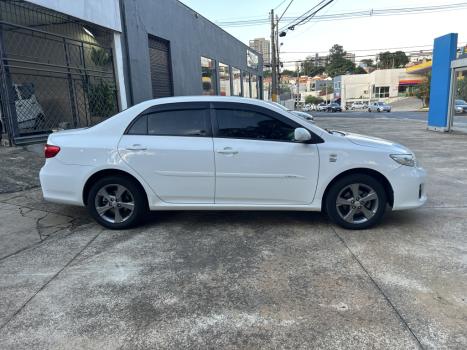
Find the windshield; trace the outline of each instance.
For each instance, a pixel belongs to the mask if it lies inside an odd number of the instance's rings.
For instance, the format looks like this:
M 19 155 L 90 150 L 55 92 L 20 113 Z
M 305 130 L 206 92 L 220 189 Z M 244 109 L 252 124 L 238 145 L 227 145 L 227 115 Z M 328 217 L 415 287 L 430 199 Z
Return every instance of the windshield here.
M 457 100 L 455 101 L 456 105 L 462 105 L 467 104 L 464 100 Z

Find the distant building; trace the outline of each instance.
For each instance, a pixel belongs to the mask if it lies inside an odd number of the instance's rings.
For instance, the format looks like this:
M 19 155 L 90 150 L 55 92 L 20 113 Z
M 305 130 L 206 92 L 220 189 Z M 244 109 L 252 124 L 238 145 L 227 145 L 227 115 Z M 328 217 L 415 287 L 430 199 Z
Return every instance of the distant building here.
M 255 38 L 257 39 L 250 40 L 249 43 L 249 47 L 255 50 L 263 55 L 263 62 L 264 66 L 269 66 L 271 65 L 270 46 L 270 40 L 268 40 L 264 38 Z
M 349 60 L 353 63 L 355 64 L 356 60 L 356 56 L 355 53 L 353 53 L 347 52 L 345 56 L 345 58 Z
M 417 63 L 425 61 L 432 60 L 432 52 L 422 51 L 419 52 L 410 54 L 408 57 L 410 63 Z
M 328 62 L 328 56 L 321 56 L 317 54 L 314 55 L 316 56 L 311 56 L 309 59 L 313 66 L 316 67 L 325 67 Z
M 413 95 L 417 87 L 425 79 L 423 75 L 411 72 L 409 69 L 402 68 L 398 69 L 389 69 L 377 70 L 369 74 L 342 75 L 334 78 L 334 100 L 340 99 L 343 107 L 357 101 L 369 102 L 370 101 L 378 101 L 393 102 L 399 98 Z

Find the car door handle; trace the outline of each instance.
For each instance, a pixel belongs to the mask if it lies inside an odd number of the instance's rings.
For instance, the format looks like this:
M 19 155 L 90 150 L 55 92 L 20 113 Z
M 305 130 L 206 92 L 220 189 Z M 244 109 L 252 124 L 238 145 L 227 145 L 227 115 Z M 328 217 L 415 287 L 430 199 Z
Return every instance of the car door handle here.
M 127 150 L 138 151 L 143 151 L 147 149 L 146 147 L 139 144 L 134 144 L 126 148 Z
M 235 150 L 230 147 L 225 147 L 224 149 L 218 150 L 217 149 L 217 153 L 221 154 L 230 155 L 238 154 L 239 152 Z

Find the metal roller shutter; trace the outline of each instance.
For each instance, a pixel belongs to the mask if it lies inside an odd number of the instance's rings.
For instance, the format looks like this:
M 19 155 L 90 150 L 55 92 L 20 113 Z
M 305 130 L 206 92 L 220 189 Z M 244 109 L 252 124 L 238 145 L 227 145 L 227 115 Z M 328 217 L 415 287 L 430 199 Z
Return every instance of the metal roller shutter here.
M 149 45 L 149 52 L 150 64 L 151 78 L 153 97 L 154 98 L 173 96 L 173 86 L 171 70 L 170 51 L 170 42 L 150 35 L 148 39 Z

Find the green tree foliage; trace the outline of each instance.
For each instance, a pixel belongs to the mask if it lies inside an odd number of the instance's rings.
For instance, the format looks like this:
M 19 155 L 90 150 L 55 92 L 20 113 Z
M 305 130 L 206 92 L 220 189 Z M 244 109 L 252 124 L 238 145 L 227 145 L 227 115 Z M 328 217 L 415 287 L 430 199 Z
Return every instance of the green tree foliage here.
M 378 56 L 379 60 L 378 65 L 378 67 L 382 69 L 399 68 L 403 67 L 410 61 L 405 53 L 406 52 L 401 51 L 391 52 L 387 51 L 385 52 L 381 52 Z
M 363 68 L 359 66 L 357 66 L 354 71 L 354 74 L 367 74 L 367 71 Z
M 115 89 L 112 85 L 102 79 L 98 82 L 90 85 L 89 92 L 89 106 L 90 112 L 93 117 L 98 117 L 103 118 L 111 116 L 117 112 L 116 99 L 116 93 Z
M 463 77 L 457 80 L 457 98 L 467 101 L 467 77 L 465 76 L 463 76 Z
M 353 73 L 355 70 L 355 66 L 353 62 L 345 58 L 346 52 L 341 45 L 336 44 L 329 50 L 329 59 L 328 63 L 325 68 L 325 72 L 330 76 L 333 77 L 349 73 Z
M 425 78 L 419 86 L 415 94 L 418 98 L 422 100 L 424 106 L 429 106 L 430 97 L 431 79 L 431 72 L 427 73 Z
M 322 98 L 309 95 L 305 99 L 305 103 L 308 104 L 314 104 L 316 105 L 324 101 Z
M 301 63 L 300 68 L 300 74 L 312 77 L 318 75 L 323 74 L 326 68 L 322 67 L 316 67 L 314 61 L 313 61 L 311 56 L 308 56 L 305 60 L 305 61 Z
M 373 59 L 362 59 L 360 62 L 364 64 L 368 67 L 374 67 L 374 63 Z
M 295 71 L 284 69 L 281 73 L 282 75 L 295 76 L 297 75 L 297 72 Z

